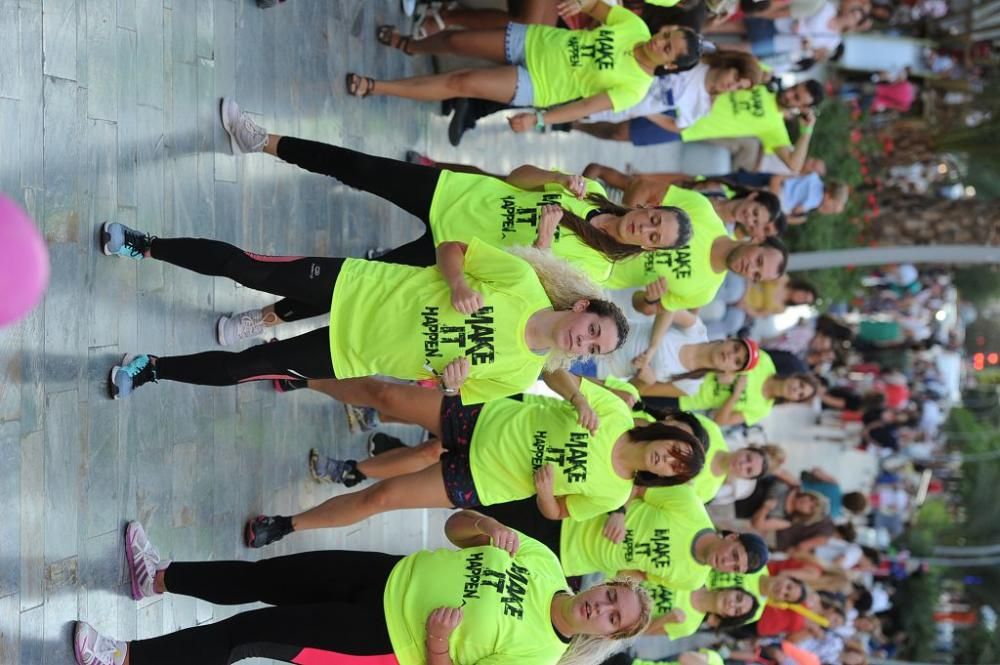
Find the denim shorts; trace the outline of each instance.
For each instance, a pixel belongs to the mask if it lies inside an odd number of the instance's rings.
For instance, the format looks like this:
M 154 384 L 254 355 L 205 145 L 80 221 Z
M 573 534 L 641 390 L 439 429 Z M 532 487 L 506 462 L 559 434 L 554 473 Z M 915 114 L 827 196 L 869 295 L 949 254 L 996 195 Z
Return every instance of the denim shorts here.
M 750 43 L 753 55 L 759 58 L 775 55 L 776 51 L 775 40 L 775 36 L 777 32 L 773 20 L 748 17 L 743 20 L 747 36 Z
M 679 141 L 681 137 L 680 133 L 671 132 L 662 128 L 645 117 L 641 116 L 629 120 L 629 137 L 632 144 L 636 146 L 646 146 Z M 672 117 L 676 117 L 676 113 L 673 109 L 664 113 Z
M 532 82 L 526 66 L 525 44 L 528 25 L 512 22 L 507 25 L 505 37 L 505 55 L 507 63 L 517 67 L 517 77 L 514 95 L 510 103 L 513 107 L 529 107 L 534 105 L 534 91 Z

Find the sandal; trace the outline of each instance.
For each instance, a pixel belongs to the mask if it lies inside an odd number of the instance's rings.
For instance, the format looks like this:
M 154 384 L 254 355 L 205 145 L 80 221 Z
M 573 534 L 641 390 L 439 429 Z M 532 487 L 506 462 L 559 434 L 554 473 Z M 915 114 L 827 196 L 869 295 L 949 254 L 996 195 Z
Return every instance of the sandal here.
M 412 55 L 409 49 L 411 38 L 407 36 L 400 35 L 394 26 L 389 24 L 379 25 L 376 31 L 376 37 L 378 42 L 384 45 L 399 50 L 408 55 Z
M 359 75 L 355 73 L 348 73 L 345 78 L 345 84 L 348 94 L 354 97 L 364 98 L 370 95 L 374 89 L 375 85 L 375 79 Z M 362 82 L 365 86 L 362 92 Z
M 458 6 L 458 2 L 431 2 L 421 6 L 418 10 L 412 33 L 412 38 L 418 40 L 424 39 L 429 36 L 438 32 L 444 31 L 448 27 L 440 12 L 454 9 Z M 438 29 L 433 32 L 429 32 L 425 26 L 429 18 L 435 23 Z

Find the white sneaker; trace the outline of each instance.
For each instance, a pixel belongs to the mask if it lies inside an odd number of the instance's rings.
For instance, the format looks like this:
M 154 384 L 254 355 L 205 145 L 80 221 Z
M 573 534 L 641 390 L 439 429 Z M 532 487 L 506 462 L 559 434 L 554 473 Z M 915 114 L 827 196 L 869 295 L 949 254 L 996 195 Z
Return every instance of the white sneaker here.
M 247 113 L 241 111 L 237 103 L 232 98 L 223 98 L 220 107 L 221 118 L 223 126 L 229 135 L 232 150 L 234 154 L 261 152 L 267 140 L 267 131 L 255 123 Z
M 236 314 L 222 315 L 217 322 L 217 338 L 220 345 L 225 346 L 230 346 L 241 340 L 256 337 L 264 333 L 265 328 L 263 311 L 259 309 L 255 309 Z
M 125 555 L 130 575 L 132 596 L 135 601 L 158 594 L 153 589 L 155 574 L 169 565 L 169 560 L 162 560 L 158 551 L 149 540 L 140 522 L 133 521 L 128 524 L 125 534 Z
M 85 622 L 79 620 L 75 625 L 74 638 L 74 651 L 77 665 L 122 665 L 126 657 L 128 646 L 127 642 L 114 640 L 101 635 L 91 626 Z

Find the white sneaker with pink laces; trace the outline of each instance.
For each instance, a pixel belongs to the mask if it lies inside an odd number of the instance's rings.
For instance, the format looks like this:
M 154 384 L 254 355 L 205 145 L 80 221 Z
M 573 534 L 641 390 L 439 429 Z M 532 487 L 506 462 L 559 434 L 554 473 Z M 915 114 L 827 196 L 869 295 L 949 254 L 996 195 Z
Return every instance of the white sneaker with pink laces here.
M 130 575 L 132 597 L 135 601 L 158 594 L 153 588 L 156 573 L 169 566 L 170 560 L 162 560 L 157 549 L 150 542 L 141 524 L 136 521 L 128 523 L 125 534 L 125 555 Z
M 126 658 L 128 647 L 127 642 L 114 640 L 104 636 L 86 622 L 78 621 L 75 626 L 74 637 L 74 651 L 77 665 L 122 665 Z

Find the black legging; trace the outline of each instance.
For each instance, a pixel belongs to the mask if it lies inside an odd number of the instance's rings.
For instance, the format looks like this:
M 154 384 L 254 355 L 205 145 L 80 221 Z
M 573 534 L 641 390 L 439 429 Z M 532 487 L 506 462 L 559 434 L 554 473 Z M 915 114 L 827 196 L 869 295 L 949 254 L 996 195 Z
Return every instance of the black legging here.
M 182 238 L 176 239 L 154 238 L 150 246 L 150 256 L 202 274 L 228 277 L 250 288 L 285 297 L 292 297 L 317 313 L 329 312 L 334 286 L 344 261 L 340 258 L 310 257 L 272 257 L 253 254 L 217 240 Z M 157 378 L 201 385 L 231 385 L 246 381 L 276 378 L 335 378 L 329 347 L 329 327 L 324 327 L 286 340 L 255 346 L 241 352 L 214 351 L 185 356 L 163 356 L 156 359 Z
M 436 262 L 435 245 L 429 226 L 429 213 L 441 169 L 367 154 L 341 147 L 292 137 L 281 137 L 275 152 L 281 159 L 307 170 L 335 178 L 347 186 L 371 193 L 392 203 L 416 217 L 425 224 L 425 230 L 419 238 L 394 249 L 378 258 L 379 261 L 422 267 L 432 265 Z M 287 297 L 274 305 L 274 311 L 282 321 L 295 321 L 325 313 L 303 303 Z
M 275 606 L 241 613 L 221 621 L 130 644 L 131 665 L 227 665 L 246 658 L 259 657 L 290 662 L 311 650 L 357 656 L 391 655 L 392 649 L 385 621 L 383 595 L 390 572 L 402 556 L 356 551 L 320 551 L 253 562 L 172 563 L 165 572 L 164 582 L 168 592 L 196 597 L 217 604 L 266 603 Z
M 542 515 L 537 506 L 536 497 L 532 496 L 524 499 L 505 503 L 476 507 L 476 511 L 495 519 L 502 524 L 525 534 L 547 546 L 558 557 L 560 556 L 561 530 L 562 520 L 551 520 Z

